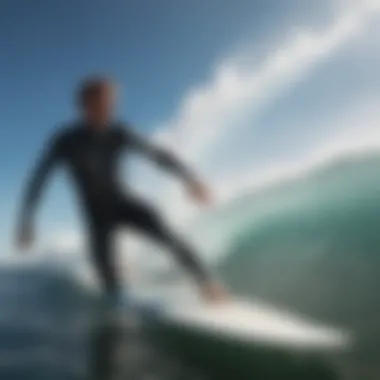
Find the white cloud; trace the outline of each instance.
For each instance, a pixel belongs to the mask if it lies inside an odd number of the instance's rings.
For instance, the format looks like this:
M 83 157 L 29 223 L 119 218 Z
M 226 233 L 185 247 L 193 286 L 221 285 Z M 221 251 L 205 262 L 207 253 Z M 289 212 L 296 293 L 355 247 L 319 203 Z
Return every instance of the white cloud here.
M 193 89 L 186 94 L 175 118 L 167 124 L 165 128 L 158 133 L 159 137 L 172 142 L 172 146 L 194 161 L 201 161 L 205 151 L 209 151 L 221 139 L 225 139 L 235 126 L 235 122 L 244 113 L 262 110 L 264 106 L 290 86 L 302 80 L 312 69 L 335 53 L 345 44 L 360 34 L 375 13 L 380 10 L 380 0 L 364 0 L 349 3 L 347 7 L 341 9 L 335 20 L 324 30 L 313 33 L 306 30 L 301 30 L 282 46 L 276 49 L 257 67 L 250 67 L 239 65 L 239 59 L 230 58 L 221 63 L 216 69 L 214 75 L 209 82 Z M 253 46 L 245 53 L 248 57 L 254 50 Z

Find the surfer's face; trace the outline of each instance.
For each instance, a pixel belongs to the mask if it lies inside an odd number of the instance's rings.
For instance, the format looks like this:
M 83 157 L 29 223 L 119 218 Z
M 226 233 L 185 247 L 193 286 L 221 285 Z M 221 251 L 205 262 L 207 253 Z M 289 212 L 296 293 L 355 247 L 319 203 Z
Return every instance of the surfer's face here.
M 116 90 L 113 84 L 109 83 L 103 83 L 98 89 L 92 96 L 88 98 L 84 104 L 84 108 L 85 118 L 89 121 L 95 125 L 101 125 L 106 126 L 113 116 L 116 100 Z

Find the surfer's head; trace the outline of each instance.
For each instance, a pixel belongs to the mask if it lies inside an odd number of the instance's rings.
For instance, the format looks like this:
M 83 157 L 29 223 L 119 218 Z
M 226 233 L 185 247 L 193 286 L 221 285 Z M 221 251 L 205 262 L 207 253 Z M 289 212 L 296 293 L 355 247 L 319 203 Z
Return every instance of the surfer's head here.
M 98 126 L 106 126 L 113 116 L 116 98 L 116 87 L 114 83 L 110 78 L 103 76 L 92 76 L 84 79 L 80 84 L 77 91 L 77 102 L 81 113 L 85 120 L 87 120 L 91 125 Z

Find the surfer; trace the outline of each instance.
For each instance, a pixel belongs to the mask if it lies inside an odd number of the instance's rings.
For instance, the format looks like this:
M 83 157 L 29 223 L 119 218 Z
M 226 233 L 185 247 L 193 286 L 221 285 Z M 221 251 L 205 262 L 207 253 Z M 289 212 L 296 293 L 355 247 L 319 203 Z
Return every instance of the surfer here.
M 211 199 L 208 189 L 198 180 L 194 174 L 171 154 L 156 147 L 136 134 L 128 124 L 114 120 L 114 111 L 116 100 L 116 89 L 112 81 L 104 77 L 91 77 L 84 80 L 79 86 L 76 96 L 80 117 L 54 134 L 46 145 L 44 152 L 28 183 L 21 210 L 17 237 L 20 248 L 28 248 L 34 240 L 34 213 L 45 183 L 53 168 L 62 163 L 67 167 L 77 189 L 89 238 L 91 257 L 106 294 L 117 296 L 120 286 L 112 248 L 112 236 L 118 226 L 133 227 L 149 237 L 166 246 L 192 275 L 200 287 L 201 294 L 208 300 L 221 300 L 225 294 L 221 286 L 213 280 L 193 250 L 175 234 L 152 208 L 132 195 L 130 191 L 123 191 L 118 170 L 121 153 L 136 151 L 144 154 L 156 163 L 181 178 L 186 185 L 190 195 L 199 202 L 207 202 Z

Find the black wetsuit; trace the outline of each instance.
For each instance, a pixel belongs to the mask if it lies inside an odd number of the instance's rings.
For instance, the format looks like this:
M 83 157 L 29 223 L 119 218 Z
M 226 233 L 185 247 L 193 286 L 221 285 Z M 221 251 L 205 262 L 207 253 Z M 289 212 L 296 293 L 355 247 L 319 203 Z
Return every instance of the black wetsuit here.
M 205 270 L 189 247 L 176 237 L 159 217 L 155 211 L 123 190 L 120 182 L 119 169 L 120 159 L 123 153 L 135 150 L 145 154 L 155 162 L 183 178 L 187 181 L 191 180 L 190 172 L 170 154 L 154 147 L 131 131 L 127 126 L 119 123 L 114 123 L 106 129 L 98 131 L 82 122 L 65 128 L 54 136 L 47 146 L 44 154 L 31 178 L 27 189 L 22 216 L 24 222 L 32 216 L 46 179 L 52 168 L 59 163 L 65 164 L 73 177 L 88 226 L 92 257 L 100 277 L 107 293 L 115 293 L 118 289 L 117 271 L 114 265 L 114 255 L 112 251 L 112 234 L 117 226 L 124 225 L 131 226 L 154 238 L 168 247 L 188 270 L 193 274 L 198 281 L 205 281 L 207 277 Z

